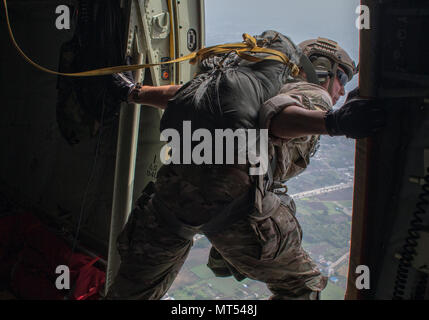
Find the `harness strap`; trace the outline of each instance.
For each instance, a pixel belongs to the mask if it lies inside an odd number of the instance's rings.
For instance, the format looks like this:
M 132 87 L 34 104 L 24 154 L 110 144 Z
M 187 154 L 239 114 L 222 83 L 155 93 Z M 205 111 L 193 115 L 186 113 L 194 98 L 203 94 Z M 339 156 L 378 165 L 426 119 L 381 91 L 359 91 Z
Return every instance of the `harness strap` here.
M 152 194 L 151 198 L 147 203 L 148 207 L 155 210 L 165 226 L 172 232 L 181 237 L 192 241 L 194 235 L 200 233 L 209 234 L 218 232 L 242 218 L 251 213 L 251 211 L 254 207 L 254 201 L 255 189 L 253 186 L 250 190 L 231 202 L 225 207 L 213 218 L 208 222 L 202 225 L 196 226 L 191 226 L 186 224 L 178 219 L 173 211 L 169 209 L 165 202 L 158 198 L 156 194 Z
M 193 227 L 186 224 L 180 221 L 176 216 L 164 203 L 164 202 L 158 199 L 154 193 L 147 204 L 150 209 L 157 213 L 157 217 L 161 218 L 163 225 L 173 233 L 185 239 L 189 240 L 193 240 L 194 235 L 198 233 L 198 227 Z
M 332 74 L 333 74 L 330 80 L 329 87 L 328 86 L 328 91 L 331 95 L 332 94 L 332 90 L 334 82 L 335 82 L 336 74 L 338 67 L 339 64 L 336 61 L 332 70 Z
M 273 186 L 274 182 L 274 175 L 277 165 L 277 154 L 275 151 L 274 153 L 270 163 L 268 164 L 268 168 L 267 173 L 264 178 L 264 190 L 267 191 Z

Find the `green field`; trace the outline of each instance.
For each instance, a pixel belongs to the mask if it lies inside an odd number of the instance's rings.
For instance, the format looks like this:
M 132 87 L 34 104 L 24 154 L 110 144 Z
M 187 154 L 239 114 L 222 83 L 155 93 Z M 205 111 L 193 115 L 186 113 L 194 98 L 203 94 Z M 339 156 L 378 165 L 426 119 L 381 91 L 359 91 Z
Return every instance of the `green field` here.
M 190 300 L 213 299 L 217 297 L 219 299 L 264 299 L 268 298 L 271 294 L 264 283 L 247 279 L 240 282 L 233 277 L 221 278 L 223 277 L 215 277 L 212 271 L 204 263 L 193 267 L 189 270 L 200 279 L 196 282 L 182 288 L 174 290 L 168 293 L 177 300 Z
M 332 215 L 333 214 L 338 214 L 343 213 L 343 212 L 340 207 L 340 210 L 337 210 L 338 206 L 336 203 L 328 201 L 323 201 L 323 203 L 327 208 L 328 206 L 328 214 Z
M 188 294 L 188 292 L 184 290 L 178 290 L 174 291 L 174 299 L 177 300 L 193 300 L 196 298 L 192 295 Z
M 305 202 L 300 200 L 299 204 L 297 201 L 297 215 L 311 215 L 312 213 L 312 209 L 309 207 L 305 205 Z
M 194 267 L 190 270 L 194 273 L 201 279 L 209 279 L 214 277 L 214 275 L 212 271 L 205 265 L 201 265 Z
M 344 200 L 342 201 L 336 201 L 340 204 L 346 208 L 352 208 L 353 202 L 352 200 Z
M 226 296 L 230 297 L 234 297 L 236 289 L 240 288 L 242 285 L 232 277 L 227 277 L 229 278 L 214 278 L 210 280 L 210 284 L 212 284 L 214 289 L 215 289 L 222 293 Z
M 344 300 L 345 289 L 338 286 L 334 284 L 329 281 L 327 286 L 322 292 L 321 296 L 321 300 Z

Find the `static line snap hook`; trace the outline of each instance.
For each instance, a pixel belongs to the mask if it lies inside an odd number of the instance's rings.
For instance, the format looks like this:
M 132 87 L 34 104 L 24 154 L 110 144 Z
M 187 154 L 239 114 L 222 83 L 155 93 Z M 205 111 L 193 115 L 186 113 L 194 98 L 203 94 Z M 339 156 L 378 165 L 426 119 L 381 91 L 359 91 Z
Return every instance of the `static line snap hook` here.
M 248 45 L 253 49 L 253 48 L 257 47 L 257 42 L 255 38 L 246 33 L 244 33 L 243 36 L 244 42 Z

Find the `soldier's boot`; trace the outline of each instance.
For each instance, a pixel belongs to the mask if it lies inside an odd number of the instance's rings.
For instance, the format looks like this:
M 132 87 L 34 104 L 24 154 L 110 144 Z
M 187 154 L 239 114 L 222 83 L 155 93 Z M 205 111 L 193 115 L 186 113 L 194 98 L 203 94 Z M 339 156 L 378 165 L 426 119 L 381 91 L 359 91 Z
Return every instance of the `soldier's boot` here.
M 221 254 L 213 247 L 212 247 L 210 251 L 209 257 L 207 265 L 213 272 L 217 277 L 226 277 L 233 276 L 237 281 L 241 281 L 247 278 L 237 270 L 223 258 Z

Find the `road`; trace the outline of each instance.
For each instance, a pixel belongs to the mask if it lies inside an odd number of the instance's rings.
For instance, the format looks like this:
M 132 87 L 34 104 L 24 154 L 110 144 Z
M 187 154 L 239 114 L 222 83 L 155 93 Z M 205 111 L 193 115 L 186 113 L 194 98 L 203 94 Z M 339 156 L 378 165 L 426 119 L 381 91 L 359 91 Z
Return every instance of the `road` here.
M 330 268 L 334 269 L 345 260 L 349 256 L 349 252 L 347 252 L 336 261 L 332 263 L 329 267 Z
M 294 200 L 298 199 L 326 193 L 339 190 L 348 188 L 353 186 L 353 184 L 351 183 L 343 183 L 335 185 L 324 187 L 323 188 L 315 189 L 303 192 L 290 195 Z

